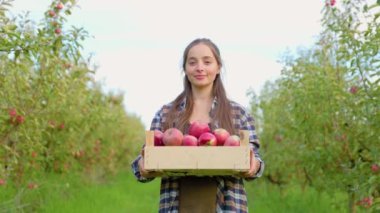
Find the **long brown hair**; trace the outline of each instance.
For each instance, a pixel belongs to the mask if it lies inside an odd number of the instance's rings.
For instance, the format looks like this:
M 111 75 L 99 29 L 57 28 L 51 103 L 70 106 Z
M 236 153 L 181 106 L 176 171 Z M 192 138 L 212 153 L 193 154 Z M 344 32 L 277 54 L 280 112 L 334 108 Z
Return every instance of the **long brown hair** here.
M 168 128 L 175 127 L 179 129 L 183 132 L 186 132 L 189 122 L 190 117 L 192 113 L 194 104 L 191 84 L 186 75 L 184 77 L 184 90 L 176 98 L 173 102 L 171 107 L 168 112 L 167 117 L 163 124 L 163 128 L 164 130 Z M 236 131 L 234 128 L 232 118 L 232 108 L 225 91 L 220 74 L 217 75 L 213 83 L 212 94 L 213 97 L 216 97 L 217 103 L 215 113 L 211 115 L 211 127 L 214 128 L 217 121 L 218 126 L 225 129 L 231 133 L 235 133 Z M 220 68 L 222 68 L 222 61 L 219 49 L 210 39 L 204 38 L 199 38 L 191 42 L 185 49 L 183 56 L 182 68 L 184 72 L 187 61 L 187 57 L 189 52 L 191 48 L 201 43 L 207 45 L 211 50 Z M 179 109 L 181 104 L 186 97 L 186 105 L 185 110 L 179 113 Z

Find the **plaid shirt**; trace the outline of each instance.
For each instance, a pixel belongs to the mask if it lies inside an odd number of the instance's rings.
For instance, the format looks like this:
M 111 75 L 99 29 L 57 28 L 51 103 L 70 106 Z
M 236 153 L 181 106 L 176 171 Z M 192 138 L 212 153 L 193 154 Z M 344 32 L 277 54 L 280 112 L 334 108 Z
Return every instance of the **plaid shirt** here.
M 249 142 L 251 148 L 254 152 L 256 157 L 260 162 L 260 169 L 254 177 L 250 178 L 242 178 L 230 176 L 214 176 L 217 182 L 216 207 L 216 212 L 248 212 L 247 198 L 244 186 L 243 180 L 249 181 L 253 180 L 262 175 L 264 168 L 264 163 L 260 157 L 258 150 L 260 146 L 256 133 L 254 125 L 254 120 L 250 114 L 240 105 L 230 100 L 233 110 L 233 121 L 235 129 L 249 130 Z M 179 206 L 179 177 L 162 177 L 161 182 L 160 199 L 159 212 L 178 212 Z M 162 124 L 166 117 L 167 113 L 172 105 L 172 103 L 164 105 L 156 114 L 152 121 L 150 130 L 159 130 L 163 131 Z M 135 176 L 139 182 L 149 182 L 155 178 L 146 178 L 142 177 L 139 171 L 138 162 L 142 156 L 140 154 L 132 163 L 132 169 Z M 213 113 L 218 100 L 214 99 L 213 105 L 210 113 Z M 184 110 L 186 101 L 184 100 L 181 104 L 180 110 Z M 218 127 L 216 123 L 216 128 Z

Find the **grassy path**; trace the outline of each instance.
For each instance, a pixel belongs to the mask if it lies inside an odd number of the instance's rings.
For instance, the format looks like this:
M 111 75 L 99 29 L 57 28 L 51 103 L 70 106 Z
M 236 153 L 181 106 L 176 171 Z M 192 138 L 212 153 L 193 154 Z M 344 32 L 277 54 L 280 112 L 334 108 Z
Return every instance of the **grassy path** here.
M 158 212 L 159 186 L 159 181 L 158 179 L 148 184 L 138 184 L 133 178 L 131 174 L 123 173 L 106 183 L 98 184 L 89 184 L 81 185 L 73 181 L 68 181 L 75 184 L 64 190 L 58 190 L 47 198 L 42 212 L 67 213 L 74 212 L 83 213 L 88 212 L 95 213 L 99 212 L 100 213 L 144 212 Z
M 82 213 L 87 212 L 98 213 L 151 212 L 157 212 L 158 208 L 159 190 L 159 178 L 147 184 L 138 183 L 130 173 L 122 173 L 106 183 L 98 184 L 88 184 L 78 183 L 74 176 L 71 180 L 57 178 L 55 182 L 61 182 L 60 187 L 53 188 L 49 186 L 50 190 L 40 193 L 49 193 L 41 207 L 41 212 L 70 213 Z M 249 208 L 251 212 L 270 213 L 274 212 L 278 213 L 317 212 L 319 213 L 344 212 L 342 209 L 338 210 L 332 208 L 334 202 L 339 203 L 344 197 L 332 198 L 325 194 L 320 194 L 311 189 L 304 191 L 296 187 L 286 190 L 281 191 L 276 187 L 266 184 L 259 179 L 255 181 L 246 183 L 249 202 Z

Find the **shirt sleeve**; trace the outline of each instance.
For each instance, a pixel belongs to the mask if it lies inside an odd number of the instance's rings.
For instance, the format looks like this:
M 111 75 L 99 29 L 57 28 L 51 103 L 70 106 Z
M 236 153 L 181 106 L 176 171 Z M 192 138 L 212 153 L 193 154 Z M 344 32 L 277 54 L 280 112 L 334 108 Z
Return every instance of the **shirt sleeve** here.
M 131 165 L 132 171 L 134 175 L 138 181 L 143 183 L 152 181 L 155 178 L 146 178 L 142 176 L 141 176 L 138 163 L 142 157 L 140 153 L 133 161 Z M 161 108 L 155 115 L 153 119 L 152 120 L 150 129 L 151 131 L 156 130 L 161 130 L 161 123 L 163 111 L 163 108 Z M 143 150 L 145 146 L 145 142 L 143 146 L 142 145 L 142 150 Z
M 256 158 L 260 163 L 260 166 L 257 172 L 254 176 L 249 178 L 245 178 L 247 181 L 256 179 L 257 178 L 262 176 L 264 170 L 265 164 L 261 157 L 259 152 L 260 144 L 259 140 L 256 133 L 256 129 L 254 123 L 254 119 L 243 107 L 241 110 L 241 124 L 242 130 L 248 130 L 249 132 L 249 142 L 250 147 L 254 154 Z
M 140 153 L 134 161 L 133 161 L 131 165 L 132 169 L 134 175 L 138 181 L 144 183 L 152 181 L 155 178 L 146 178 L 140 175 L 142 174 L 140 173 L 138 163 L 142 156 L 141 155 Z

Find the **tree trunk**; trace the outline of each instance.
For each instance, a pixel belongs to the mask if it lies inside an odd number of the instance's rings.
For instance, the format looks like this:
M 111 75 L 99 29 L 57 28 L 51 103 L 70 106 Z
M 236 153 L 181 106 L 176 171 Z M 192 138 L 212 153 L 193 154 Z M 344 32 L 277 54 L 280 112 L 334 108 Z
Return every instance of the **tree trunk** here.
M 348 212 L 351 213 L 356 213 L 355 198 L 355 192 L 353 190 L 349 189 L 348 192 Z

